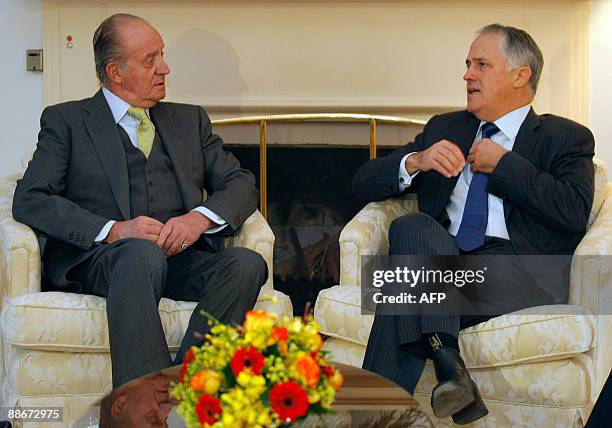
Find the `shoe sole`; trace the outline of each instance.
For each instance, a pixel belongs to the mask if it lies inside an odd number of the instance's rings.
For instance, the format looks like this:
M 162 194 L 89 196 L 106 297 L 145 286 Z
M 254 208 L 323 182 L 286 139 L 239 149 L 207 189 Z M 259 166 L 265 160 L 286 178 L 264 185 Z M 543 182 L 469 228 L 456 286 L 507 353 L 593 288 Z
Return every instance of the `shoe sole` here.
M 479 397 L 477 399 L 460 411 L 452 415 L 453 422 L 458 425 L 465 425 L 473 422 L 485 416 L 489 413 L 487 408 L 483 400 Z
M 432 392 L 431 404 L 434 415 L 438 418 L 444 418 L 455 414 L 468 406 L 477 399 L 472 388 L 468 388 L 463 384 L 451 380 L 447 380 L 437 385 Z

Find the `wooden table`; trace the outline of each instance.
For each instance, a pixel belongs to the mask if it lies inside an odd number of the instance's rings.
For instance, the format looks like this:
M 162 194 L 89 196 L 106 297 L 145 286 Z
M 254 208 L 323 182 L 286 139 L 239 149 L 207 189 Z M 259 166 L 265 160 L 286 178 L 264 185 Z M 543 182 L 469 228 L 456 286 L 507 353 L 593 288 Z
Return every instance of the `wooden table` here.
M 394 427 L 407 427 L 430 428 L 434 426 L 428 416 L 422 411 L 414 398 L 403 389 L 385 378 L 360 368 L 339 363 L 333 364 L 340 370 L 344 377 L 344 384 L 336 394 L 336 401 L 333 406 L 335 414 L 321 416 L 317 415 L 311 416 L 300 422 L 297 426 L 307 428 L 382 428 L 392 425 Z M 168 414 L 168 427 L 185 427 L 181 419 L 167 402 L 168 396 L 167 389 L 170 381 L 176 382 L 179 380 L 180 366 L 173 366 L 159 373 L 144 377 L 121 387 L 132 389 L 131 395 L 141 397 L 153 392 L 152 396 L 157 396 L 157 403 L 153 402 L 154 406 L 166 409 L 163 418 Z M 165 383 L 165 398 L 159 396 L 162 383 Z M 143 408 L 137 407 L 135 412 L 140 413 Z M 137 397 L 136 401 L 140 404 L 142 400 Z M 93 415 L 94 410 L 87 413 Z M 164 401 L 164 405 L 157 404 Z M 145 402 L 141 406 L 148 406 Z

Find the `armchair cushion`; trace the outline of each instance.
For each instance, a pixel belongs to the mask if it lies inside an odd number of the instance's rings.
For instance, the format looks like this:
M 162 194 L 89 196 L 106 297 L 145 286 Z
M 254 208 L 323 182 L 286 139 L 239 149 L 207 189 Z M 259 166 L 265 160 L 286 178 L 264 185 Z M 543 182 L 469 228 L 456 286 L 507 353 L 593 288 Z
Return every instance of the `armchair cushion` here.
M 495 368 L 473 369 L 470 373 L 484 399 L 496 402 L 517 403 L 529 403 L 531 409 L 538 405 L 555 407 L 562 406 L 583 406 L 590 400 L 592 392 L 592 383 L 594 375 L 591 370 L 593 360 L 587 355 L 583 354 L 572 358 L 554 361 L 542 362 L 530 362 L 522 364 Z M 414 396 L 425 395 L 429 398 L 432 390 L 437 384 L 433 365 L 429 361 L 416 387 Z M 516 407 L 512 409 L 511 424 L 497 423 L 495 419 L 487 421 L 487 426 L 536 426 L 535 421 L 523 421 L 521 416 L 522 410 Z M 550 415 L 544 411 L 542 422 L 549 421 Z M 545 423 L 541 426 L 569 426 L 565 424 L 557 425 Z
M 503 315 L 462 331 L 459 337 L 461 352 L 469 368 L 478 368 L 504 366 L 530 362 L 559 360 L 584 353 L 593 348 L 595 341 L 596 321 L 586 308 L 570 305 L 536 307 Z M 321 327 L 321 332 L 326 335 L 365 346 L 367 342 L 373 319 L 373 315 L 361 316 L 360 297 L 360 287 L 342 285 L 323 290 L 319 294 L 315 307 L 315 316 Z
M 0 334 L 5 342 L 24 349 L 87 353 L 109 352 L 108 329 L 106 313 L 106 299 L 97 296 L 60 292 L 42 292 L 22 295 L 5 300 L 5 306 L 0 319 Z M 170 352 L 177 351 L 196 303 L 173 300 L 162 298 L 159 307 L 159 311 Z M 275 312 L 280 315 L 293 313 L 289 297 L 273 289 L 261 293 L 255 307 Z

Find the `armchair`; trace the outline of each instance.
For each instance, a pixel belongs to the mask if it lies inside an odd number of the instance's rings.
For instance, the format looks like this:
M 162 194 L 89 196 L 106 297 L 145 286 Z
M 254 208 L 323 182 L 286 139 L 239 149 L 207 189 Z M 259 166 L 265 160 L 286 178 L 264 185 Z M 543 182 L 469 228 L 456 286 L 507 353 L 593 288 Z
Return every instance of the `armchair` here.
M 105 299 L 95 296 L 58 292 L 40 292 L 41 262 L 37 238 L 30 228 L 14 220 L 11 213 L 12 199 L 19 173 L 0 179 L 0 407 L 58 406 L 63 408 L 64 423 L 68 426 L 79 418 L 88 408 L 111 390 L 111 367 Z M 237 235 L 226 240 L 226 246 L 247 247 L 261 254 L 272 272 L 274 235 L 262 215 L 257 210 L 246 221 Z M 176 353 L 196 303 L 177 301 L 163 298 L 158 306 L 170 352 Z M 259 295 L 256 307 L 283 315 L 292 316 L 292 305 L 289 297 L 273 289 L 271 273 Z
M 488 416 L 473 424 L 478 427 L 525 426 L 554 427 L 581 427 L 586 421 L 612 367 L 612 266 L 606 256 L 612 254 L 612 183 L 607 183 L 607 169 L 603 162 L 595 160 L 595 195 L 587 233 L 576 250 L 571 269 L 570 300 L 568 305 L 540 306 L 500 316 L 461 331 L 459 338 L 460 349 L 467 365 L 485 400 L 490 412 Z M 391 223 L 396 217 L 419 210 L 415 198 L 408 196 L 368 204 L 345 226 L 340 236 L 341 266 L 340 285 L 321 291 L 315 306 L 315 316 L 324 334 L 330 336 L 324 346 L 336 361 L 361 366 L 373 319 L 373 315 L 360 315 L 360 287 L 361 256 L 386 254 L 388 250 L 388 231 Z M 432 364 L 428 363 L 415 391 L 414 397 L 431 416 L 437 426 L 453 426 L 452 419 L 434 419 L 430 406 L 431 390 L 437 384 Z

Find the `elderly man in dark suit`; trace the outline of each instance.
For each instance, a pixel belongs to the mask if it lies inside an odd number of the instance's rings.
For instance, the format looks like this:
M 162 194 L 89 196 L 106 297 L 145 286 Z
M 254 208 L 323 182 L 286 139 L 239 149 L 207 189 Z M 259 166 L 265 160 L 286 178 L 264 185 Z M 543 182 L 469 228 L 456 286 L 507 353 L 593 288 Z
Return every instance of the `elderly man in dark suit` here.
M 176 359 L 180 361 L 187 350 L 198 342 L 193 332 L 207 332 L 207 320 L 199 314 L 203 309 L 222 321 L 240 323 L 254 304 L 267 275 L 265 262 L 258 254 L 246 249 L 222 249 L 222 237 L 232 235 L 256 208 L 258 196 L 251 173 L 241 168 L 239 162 L 222 148 L 222 140 L 213 134 L 210 119 L 200 106 L 159 102 L 165 95 L 165 78 L 170 70 L 164 59 L 164 43 L 159 33 L 142 18 L 118 13 L 106 19 L 95 32 L 93 42 L 96 72 L 103 87 L 91 98 L 48 107 L 43 111 L 37 148 L 22 180 L 18 181 L 13 204 L 14 218 L 34 228 L 45 243 L 43 255 L 44 269 L 49 289 L 106 296 L 114 387 L 119 386 L 133 379 L 172 364 L 158 312 L 160 297 L 199 302 L 191 318 Z M 202 203 L 204 189 L 209 197 Z
M 483 314 L 432 314 L 424 309 L 420 314 L 400 315 L 376 315 L 362 366 L 396 381 L 412 393 L 421 374 L 427 357 L 433 359 L 439 384 L 432 393 L 432 408 L 437 417 L 452 416 L 456 423 L 465 424 L 487 415 L 487 409 L 459 354 L 457 339 L 459 330 L 482 321 L 491 316 L 531 306 L 567 302 L 569 291 L 567 277 L 569 256 L 548 264 L 534 263 L 527 255 L 571 255 L 585 232 L 593 197 L 593 169 L 594 138 L 588 129 L 567 119 L 551 115 L 537 115 L 530 106 L 535 95 L 543 63 L 541 51 L 529 34 L 516 28 L 493 24 L 481 29 L 472 44 L 466 60 L 467 110 L 434 116 L 413 142 L 385 157 L 365 163 L 354 178 L 354 193 L 362 200 L 375 201 L 409 192 L 417 192 L 420 213 L 401 217 L 392 223 L 389 233 L 390 255 L 504 255 L 503 260 L 487 272 L 487 284 L 475 293 L 463 288 L 460 305 L 486 306 L 489 311 Z

